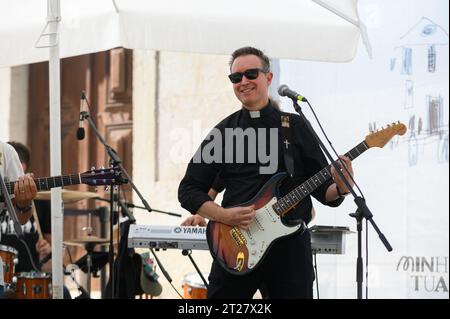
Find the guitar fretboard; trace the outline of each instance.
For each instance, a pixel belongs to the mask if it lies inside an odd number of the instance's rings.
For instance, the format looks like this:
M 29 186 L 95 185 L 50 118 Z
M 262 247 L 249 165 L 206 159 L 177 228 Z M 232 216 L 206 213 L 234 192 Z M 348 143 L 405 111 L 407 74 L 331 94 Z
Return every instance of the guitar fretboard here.
M 326 181 L 331 178 L 331 164 L 330 164 L 314 175 L 283 197 L 281 198 L 272 206 L 277 214 L 281 215 L 287 212 L 298 204 L 298 203 L 324 183 Z M 368 149 L 369 149 L 368 145 L 363 141 L 351 150 L 344 155 L 353 161 L 356 158 Z
M 51 177 L 38 178 L 34 179 L 37 189 L 37 191 L 41 191 L 48 190 L 52 188 L 73 185 L 77 185 L 82 183 L 81 179 L 80 174 L 73 174 L 69 175 L 63 175 L 59 176 Z M 14 194 L 14 187 L 15 181 L 11 182 L 7 182 L 6 184 L 9 194 Z

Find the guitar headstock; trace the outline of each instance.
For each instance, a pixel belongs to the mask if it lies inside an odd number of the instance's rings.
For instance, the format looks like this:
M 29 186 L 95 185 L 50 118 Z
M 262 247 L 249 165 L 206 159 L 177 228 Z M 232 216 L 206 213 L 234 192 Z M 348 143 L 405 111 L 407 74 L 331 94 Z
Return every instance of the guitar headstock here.
M 378 147 L 382 148 L 388 143 L 390 139 L 396 135 L 403 135 L 406 133 L 407 129 L 403 123 L 397 122 L 398 123 L 393 123 L 382 129 L 374 132 L 366 136 L 365 140 L 366 144 L 370 147 Z
M 117 167 L 109 167 L 111 168 L 92 169 L 80 174 L 82 183 L 93 186 L 110 185 L 118 185 L 125 184 L 129 181 L 123 178 L 121 169 Z

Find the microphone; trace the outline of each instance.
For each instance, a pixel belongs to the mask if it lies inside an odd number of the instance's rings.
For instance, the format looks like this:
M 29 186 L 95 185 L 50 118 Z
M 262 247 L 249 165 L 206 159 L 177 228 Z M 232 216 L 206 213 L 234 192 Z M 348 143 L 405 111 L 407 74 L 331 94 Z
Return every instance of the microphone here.
M 283 84 L 283 85 L 280 86 L 278 90 L 278 94 L 281 96 L 285 96 L 291 98 L 292 100 L 296 100 L 304 102 L 307 102 L 307 99 L 303 96 L 296 92 L 290 89 L 289 88 L 288 86 Z
M 83 140 L 85 136 L 85 132 L 83 126 L 83 113 L 82 115 L 83 109 L 83 102 L 85 98 L 85 93 L 83 90 L 81 93 L 80 102 L 80 106 L 79 123 L 79 127 L 76 134 L 78 140 Z

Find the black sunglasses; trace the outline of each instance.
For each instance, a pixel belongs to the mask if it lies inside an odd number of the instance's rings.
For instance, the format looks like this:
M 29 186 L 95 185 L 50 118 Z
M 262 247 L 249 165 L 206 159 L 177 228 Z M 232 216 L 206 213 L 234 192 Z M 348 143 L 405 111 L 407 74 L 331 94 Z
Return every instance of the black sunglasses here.
M 236 84 L 241 82 L 244 75 L 247 79 L 252 80 L 256 79 L 258 77 L 259 73 L 260 72 L 265 73 L 269 73 L 264 70 L 259 68 L 252 68 L 254 69 L 249 69 L 243 72 L 238 72 L 232 73 L 228 75 L 229 78 L 232 83 Z

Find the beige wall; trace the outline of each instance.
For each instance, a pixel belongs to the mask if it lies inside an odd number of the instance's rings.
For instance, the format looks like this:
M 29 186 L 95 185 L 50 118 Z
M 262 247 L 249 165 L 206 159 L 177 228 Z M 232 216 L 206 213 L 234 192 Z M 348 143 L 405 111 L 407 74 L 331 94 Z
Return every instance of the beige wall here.
M 0 68 L 0 139 L 4 141 L 15 140 L 26 144 L 27 136 L 27 119 L 28 89 L 28 65 L 9 68 Z
M 9 129 L 10 107 L 10 98 L 11 76 L 11 68 L 0 68 L 0 138 L 3 142 L 9 140 Z
M 27 142 L 27 129 L 28 125 L 39 125 L 39 123 L 28 123 L 28 74 L 29 68 L 27 64 L 23 66 L 20 66 L 11 68 L 11 92 L 10 131 L 10 139 L 16 141 L 26 144 Z
M 173 217 L 158 213 L 134 210 L 138 224 L 163 225 L 177 225 L 190 214 L 180 207 L 177 196 L 178 185 L 184 175 L 188 161 L 208 130 L 225 117 L 238 109 L 240 105 L 233 93 L 231 83 L 227 80 L 229 56 L 163 52 L 159 53 L 135 50 L 133 72 L 134 141 L 133 152 L 134 181 L 149 203 L 151 207 L 155 209 L 174 212 L 183 214 L 183 218 Z M 174 286 L 181 292 L 181 286 L 184 276 L 196 270 L 187 257 L 182 255 L 180 250 L 160 251 L 158 256 L 172 278 Z M 208 251 L 194 251 L 192 255 L 202 271 L 208 272 L 212 260 Z M 158 298 L 179 298 L 158 269 L 159 280 L 163 287 L 163 294 Z M 141 203 L 135 195 L 134 200 L 136 204 Z

